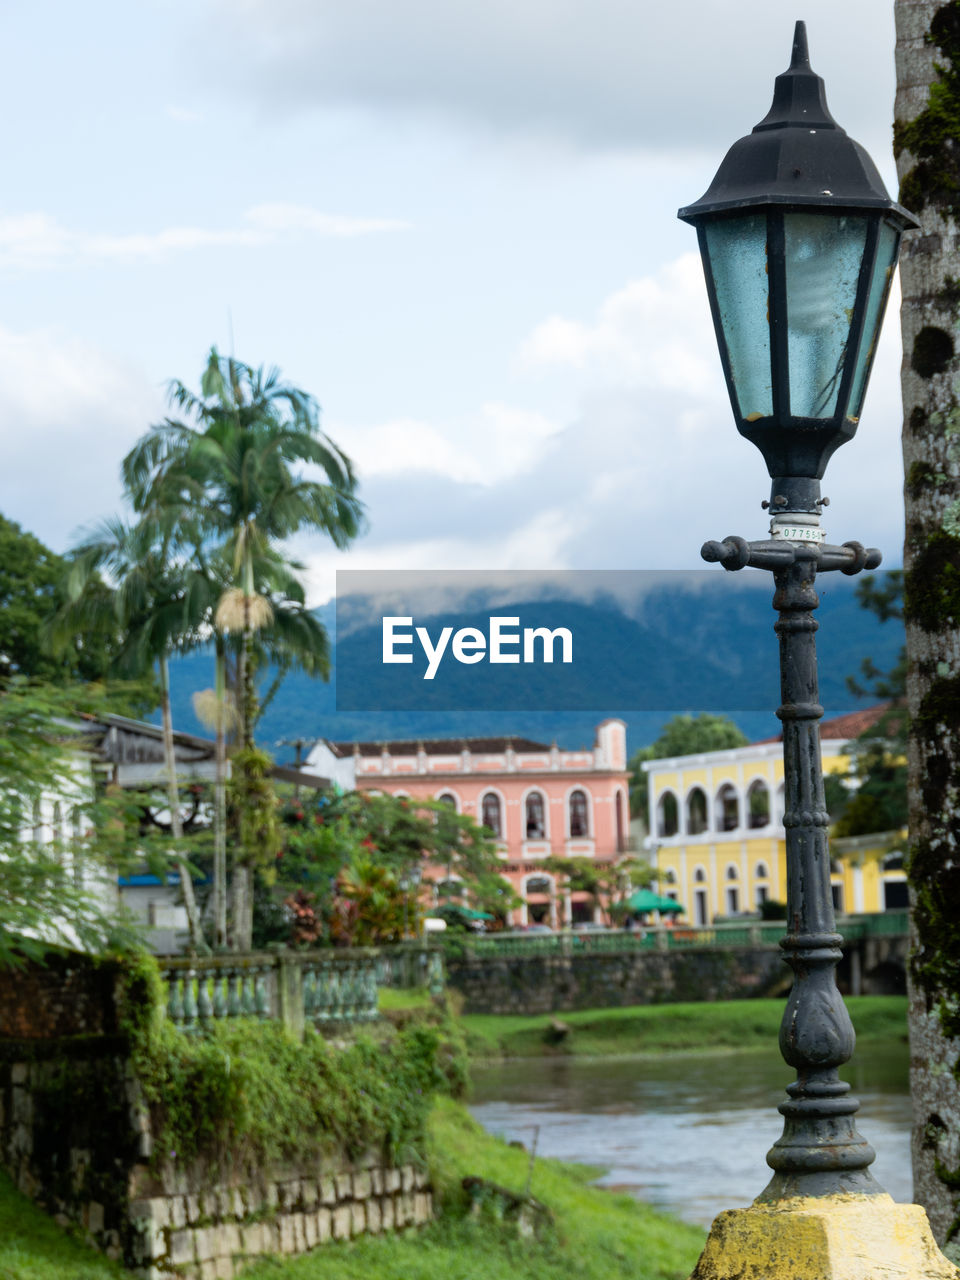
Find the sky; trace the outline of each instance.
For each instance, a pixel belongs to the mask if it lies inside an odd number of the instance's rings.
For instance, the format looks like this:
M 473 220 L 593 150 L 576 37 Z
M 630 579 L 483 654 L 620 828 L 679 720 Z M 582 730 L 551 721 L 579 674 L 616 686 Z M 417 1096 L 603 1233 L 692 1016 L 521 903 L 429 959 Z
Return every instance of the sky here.
M 211 344 L 251 364 L 273 365 L 320 401 L 325 431 L 357 462 L 369 531 L 345 554 L 313 535 L 296 540 L 315 604 L 332 596 L 335 569 L 696 569 L 705 538 L 764 536 L 769 483 L 759 451 L 736 434 L 721 374 L 693 232 L 675 213 L 704 192 L 726 149 L 768 111 L 775 76 L 789 64 L 794 19 L 806 19 L 812 60 L 837 121 L 870 151 L 892 192 L 896 189 L 890 145 L 894 79 L 893 5 L 869 0 L 807 0 L 802 9 L 772 0 L 688 0 L 682 5 L 613 0 L 94 0 L 83 6 L 57 1 L 0 8 L 4 160 L 0 189 L 0 511 L 62 552 L 84 527 L 121 509 L 120 458 L 163 411 L 169 378 L 197 386 Z M 834 456 L 827 474 L 828 538 L 879 545 L 889 566 L 900 563 L 902 532 L 898 326 L 892 305 L 856 440 Z

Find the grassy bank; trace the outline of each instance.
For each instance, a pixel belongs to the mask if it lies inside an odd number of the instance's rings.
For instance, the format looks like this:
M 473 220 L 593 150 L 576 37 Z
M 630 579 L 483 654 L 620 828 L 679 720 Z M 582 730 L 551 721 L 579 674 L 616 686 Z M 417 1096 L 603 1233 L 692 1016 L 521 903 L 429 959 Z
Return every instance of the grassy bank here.
M 485 1134 L 458 1103 L 440 1098 L 431 1118 L 431 1171 L 444 1212 L 439 1221 L 424 1229 L 391 1238 L 365 1238 L 349 1244 L 329 1246 L 299 1259 L 254 1263 L 246 1274 L 247 1280 L 500 1280 L 509 1275 L 512 1280 L 683 1280 L 693 1268 L 706 1234 L 624 1196 L 586 1186 L 595 1171 L 550 1160 L 536 1161 L 530 1192 L 552 1211 L 556 1224 L 539 1239 L 518 1237 L 515 1228 L 491 1215 L 477 1219 L 470 1217 L 460 1183 L 464 1175 L 478 1175 L 516 1192 L 524 1188 L 528 1167 L 527 1154 Z
M 462 1021 L 467 1030 L 469 1051 L 475 1059 L 571 1054 L 587 1056 L 613 1056 L 723 1048 L 740 1049 L 775 1047 L 784 1007 L 783 1000 L 753 999 L 720 1003 L 695 1003 L 643 1006 L 532 1016 L 465 1015 Z M 860 1040 L 906 1038 L 906 997 L 850 997 L 846 1002 Z M 551 1024 L 558 1021 L 569 1029 L 560 1037 Z
M 483 1177 L 519 1193 L 524 1187 L 528 1170 L 527 1154 L 485 1134 L 458 1103 L 439 1098 L 431 1115 L 429 1146 L 431 1170 L 442 1212 L 437 1222 L 421 1230 L 327 1246 L 294 1260 L 255 1260 L 245 1274 L 247 1280 L 501 1280 L 508 1274 L 512 1280 L 682 1280 L 690 1273 L 702 1246 L 704 1233 L 623 1196 L 586 1186 L 594 1171 L 553 1161 L 536 1160 L 530 1192 L 550 1209 L 556 1223 L 538 1239 L 517 1237 L 516 1229 L 491 1215 L 478 1219 L 470 1217 L 460 1181 L 468 1174 Z M 12 1188 L 8 1177 L 0 1173 L 0 1279 L 5 1280 L 118 1280 L 129 1274 L 76 1241 Z

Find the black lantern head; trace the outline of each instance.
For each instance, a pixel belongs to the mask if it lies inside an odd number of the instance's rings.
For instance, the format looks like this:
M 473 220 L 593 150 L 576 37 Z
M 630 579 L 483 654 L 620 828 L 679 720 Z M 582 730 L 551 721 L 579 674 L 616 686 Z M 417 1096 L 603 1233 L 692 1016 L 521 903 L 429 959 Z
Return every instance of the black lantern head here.
M 705 196 L 677 215 L 696 226 L 721 358 L 738 430 L 761 449 L 777 495 L 787 495 L 791 510 L 815 510 L 821 476 L 833 451 L 855 434 L 903 231 L 919 224 L 913 216 L 890 199 L 869 154 L 834 122 L 826 103 L 823 82 L 809 67 L 804 22 L 797 22 L 790 68 L 777 78 L 773 103 L 767 116 L 729 150 Z

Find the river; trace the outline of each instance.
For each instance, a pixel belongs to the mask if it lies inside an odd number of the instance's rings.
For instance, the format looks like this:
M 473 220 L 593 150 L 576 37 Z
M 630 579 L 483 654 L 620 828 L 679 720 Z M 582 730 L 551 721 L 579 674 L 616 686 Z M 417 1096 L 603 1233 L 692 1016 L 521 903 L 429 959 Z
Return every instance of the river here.
M 782 1131 L 782 1120 L 776 1109 L 792 1076 L 774 1050 L 737 1053 L 668 1055 L 616 1059 L 563 1057 L 514 1060 L 474 1069 L 471 1111 L 488 1131 L 529 1146 L 538 1125 L 537 1154 L 604 1168 L 598 1184 L 621 1189 L 693 1223 L 708 1226 L 718 1211 L 748 1204 L 763 1188 L 770 1174 L 764 1155 Z M 906 1042 L 867 1045 L 841 1072 L 861 1102 L 857 1127 L 878 1152 L 872 1173 L 896 1201 L 912 1200 L 909 1144 L 911 1119 Z

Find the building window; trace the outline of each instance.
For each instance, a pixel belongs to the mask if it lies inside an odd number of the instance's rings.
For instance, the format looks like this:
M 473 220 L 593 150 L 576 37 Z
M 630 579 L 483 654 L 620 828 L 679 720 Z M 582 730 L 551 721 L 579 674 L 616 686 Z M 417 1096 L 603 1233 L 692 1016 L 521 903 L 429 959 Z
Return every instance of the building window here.
M 496 838 L 501 839 L 503 834 L 500 798 L 494 793 L 488 793 L 483 796 L 481 804 L 481 815 L 482 825 L 490 831 Z
M 526 883 L 526 895 L 550 895 L 552 890 L 552 885 L 550 879 L 544 876 L 538 877 L 529 877 Z
M 703 833 L 707 828 L 707 803 L 705 794 L 698 786 L 690 792 L 687 801 L 687 828 L 688 834 L 695 835 Z
M 698 866 L 695 870 L 694 875 L 694 881 L 698 883 L 702 883 L 706 882 L 706 871 L 702 866 Z
M 545 814 L 543 796 L 538 792 L 532 792 L 526 797 L 525 812 L 525 822 L 526 838 L 538 840 L 545 838 Z
M 758 908 L 768 899 L 768 889 L 766 885 L 759 885 L 755 887 L 755 901 Z
M 726 869 L 726 879 L 729 881 L 736 881 L 739 877 L 739 873 L 735 864 L 729 864 Z
M 708 921 L 707 900 L 707 891 L 704 889 L 697 889 L 694 894 L 695 922 L 698 926 L 702 926 L 706 925 Z
M 623 794 L 621 791 L 617 791 L 615 798 L 616 845 L 617 852 L 621 853 L 625 851 L 626 844 L 624 834 L 624 817 Z
M 897 851 L 883 859 L 882 867 L 884 872 L 893 871 L 902 871 L 904 864 L 904 857 L 901 851 Z
M 666 870 L 664 878 L 667 885 L 675 885 L 677 882 L 677 876 L 675 871 L 671 868 Z
M 909 893 L 906 879 L 885 879 L 883 885 L 883 907 L 884 911 L 906 909 L 909 905 Z
M 726 890 L 727 915 L 735 915 L 739 913 L 739 890 L 735 887 L 731 887 Z
M 579 789 L 572 792 L 569 798 L 569 820 L 570 834 L 572 838 L 588 836 L 589 832 L 587 797 L 584 791 Z
M 740 824 L 739 813 L 739 801 L 736 790 L 731 783 L 725 783 L 717 793 L 716 807 L 717 811 L 716 826 L 717 831 L 732 831 L 738 828 Z
M 443 900 L 460 899 L 464 891 L 464 886 L 462 882 L 456 879 L 448 878 L 438 882 L 436 888 L 437 897 L 438 901 Z
M 834 911 L 839 914 L 843 914 L 844 906 L 843 884 L 839 883 L 831 883 L 831 889 Z
M 755 878 L 760 879 L 768 879 L 768 871 L 765 863 L 761 862 L 757 862 L 755 869 Z
M 672 792 L 666 791 L 660 796 L 657 807 L 657 827 L 658 835 L 662 837 L 671 837 L 678 834 L 678 807 L 676 798 Z
M 441 793 L 437 798 L 437 802 L 448 806 L 455 811 L 458 809 L 456 797 L 450 793 Z
M 770 799 L 768 787 L 763 781 L 757 780 L 751 784 L 747 794 L 748 822 L 749 827 L 754 829 L 766 827 L 770 822 Z

